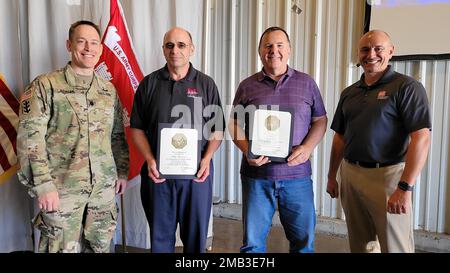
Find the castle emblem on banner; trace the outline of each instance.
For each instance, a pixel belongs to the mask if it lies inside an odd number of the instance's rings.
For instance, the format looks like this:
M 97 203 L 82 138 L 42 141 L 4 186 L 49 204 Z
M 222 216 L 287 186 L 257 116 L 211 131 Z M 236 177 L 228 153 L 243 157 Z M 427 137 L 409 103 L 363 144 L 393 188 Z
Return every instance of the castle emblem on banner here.
M 99 76 L 100 76 L 104 79 L 108 81 L 111 81 L 113 79 L 112 75 L 108 70 L 108 68 L 105 62 L 101 62 L 95 69 L 95 70 Z

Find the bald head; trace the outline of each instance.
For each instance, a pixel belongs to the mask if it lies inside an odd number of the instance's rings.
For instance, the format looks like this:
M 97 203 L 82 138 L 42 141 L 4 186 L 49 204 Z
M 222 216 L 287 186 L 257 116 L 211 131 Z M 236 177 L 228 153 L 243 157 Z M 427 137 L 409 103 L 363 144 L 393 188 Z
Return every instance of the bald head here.
M 391 46 L 393 46 L 391 39 L 389 35 L 389 34 L 384 31 L 380 30 L 371 30 L 363 35 L 360 39 L 359 43 L 360 45 L 363 40 L 375 38 L 381 40 L 385 41 Z
M 182 28 L 178 27 L 175 27 L 166 32 L 163 38 L 163 45 L 164 45 L 166 41 L 166 37 L 169 35 L 187 35 L 191 44 L 193 44 L 191 33 L 186 30 Z

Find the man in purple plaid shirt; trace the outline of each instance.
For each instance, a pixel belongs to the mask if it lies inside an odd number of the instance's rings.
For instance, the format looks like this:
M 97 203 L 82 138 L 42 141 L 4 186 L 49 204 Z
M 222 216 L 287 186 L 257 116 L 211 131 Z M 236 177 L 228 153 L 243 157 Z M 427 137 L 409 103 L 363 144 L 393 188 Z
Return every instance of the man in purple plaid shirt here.
M 272 218 L 278 205 L 280 219 L 290 244 L 289 252 L 314 252 L 314 233 L 316 218 L 315 213 L 313 187 L 311 177 L 311 165 L 309 159 L 314 149 L 321 140 L 326 130 L 327 120 L 326 113 L 319 90 L 314 80 L 308 75 L 290 68 L 287 64 L 291 49 L 289 37 L 284 29 L 277 27 L 270 27 L 262 34 L 259 45 L 259 53 L 263 66 L 262 70 L 241 82 L 236 93 L 233 104 L 235 108 L 229 122 L 229 130 L 234 142 L 243 153 L 240 173 L 242 182 L 244 239 L 240 252 L 266 252 L 266 239 L 272 223 Z M 262 106 L 272 108 L 291 108 L 293 112 L 293 125 L 292 152 L 285 163 L 271 162 L 267 156 L 260 156 L 254 159 L 248 158 L 249 142 L 249 123 L 243 115 L 236 115 L 236 108 L 245 109 Z

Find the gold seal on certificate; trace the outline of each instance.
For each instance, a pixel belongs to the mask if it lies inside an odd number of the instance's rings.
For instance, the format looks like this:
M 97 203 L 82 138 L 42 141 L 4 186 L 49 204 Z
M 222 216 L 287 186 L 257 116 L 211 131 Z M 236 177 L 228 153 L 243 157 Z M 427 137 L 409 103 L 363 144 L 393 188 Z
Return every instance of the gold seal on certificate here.
M 198 170 L 199 160 L 200 156 L 198 136 L 198 132 L 196 129 L 186 128 L 173 128 L 168 125 L 160 124 L 160 132 L 158 150 L 158 168 L 161 176 L 165 178 L 182 179 L 191 179 L 196 178 L 196 174 Z
M 280 119 L 277 117 L 273 115 L 269 115 L 265 120 L 265 125 L 267 130 L 270 131 L 276 131 L 280 126 Z
M 180 150 L 187 146 L 187 138 L 184 134 L 180 133 L 176 133 L 172 138 L 172 146 L 177 149 Z
M 254 158 L 260 156 L 267 156 L 273 161 L 279 161 L 284 162 L 291 152 L 292 136 L 293 115 L 291 110 L 285 111 L 277 111 L 273 110 L 257 109 L 253 114 L 253 118 L 251 122 L 251 129 L 249 139 L 250 148 L 249 153 L 250 158 Z

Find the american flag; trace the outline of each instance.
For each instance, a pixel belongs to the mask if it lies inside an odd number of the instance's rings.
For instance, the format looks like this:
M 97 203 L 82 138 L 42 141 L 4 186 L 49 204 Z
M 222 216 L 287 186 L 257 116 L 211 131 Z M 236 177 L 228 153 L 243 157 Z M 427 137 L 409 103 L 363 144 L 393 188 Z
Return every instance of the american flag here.
M 9 177 L 17 171 L 18 164 L 17 163 L 17 153 L 16 146 L 17 128 L 19 120 L 18 114 L 19 112 L 19 102 L 8 87 L 2 75 L 0 73 L 0 183 L 7 181 Z

